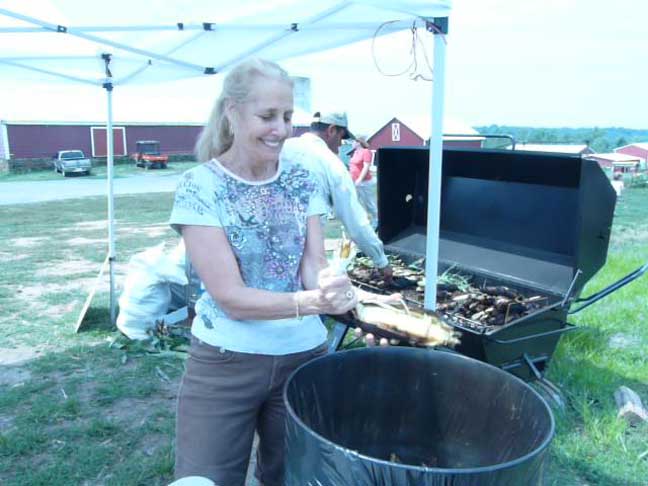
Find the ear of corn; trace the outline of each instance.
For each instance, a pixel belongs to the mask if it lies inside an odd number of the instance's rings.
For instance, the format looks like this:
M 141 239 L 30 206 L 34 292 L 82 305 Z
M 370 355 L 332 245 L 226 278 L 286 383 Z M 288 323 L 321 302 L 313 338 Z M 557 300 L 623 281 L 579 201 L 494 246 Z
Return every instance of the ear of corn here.
M 348 266 L 355 257 L 357 250 L 351 241 L 345 237 L 343 237 L 340 242 L 340 246 L 333 260 L 332 265 L 336 273 L 342 275 L 346 274 L 347 268 Z
M 345 259 L 349 258 L 351 254 L 351 247 L 352 245 L 350 240 L 348 240 L 344 239 L 341 244 L 340 251 L 340 258 Z
M 459 333 L 452 327 L 446 324 L 435 315 L 410 312 L 405 304 L 404 310 L 379 302 L 378 300 L 374 301 L 370 298 L 358 303 L 353 312 L 360 321 L 377 326 L 377 327 L 403 335 L 408 339 L 427 346 L 454 346 L 459 343 Z M 335 259 L 335 265 L 339 273 L 344 273 L 348 265 L 355 255 L 355 249 L 351 241 L 344 236 L 341 241 L 339 250 Z
M 459 343 L 459 333 L 434 315 L 417 313 L 408 313 L 390 306 L 373 302 L 358 303 L 354 311 L 357 318 L 363 322 L 374 325 L 380 328 L 402 334 L 415 341 L 426 346 L 454 346 Z

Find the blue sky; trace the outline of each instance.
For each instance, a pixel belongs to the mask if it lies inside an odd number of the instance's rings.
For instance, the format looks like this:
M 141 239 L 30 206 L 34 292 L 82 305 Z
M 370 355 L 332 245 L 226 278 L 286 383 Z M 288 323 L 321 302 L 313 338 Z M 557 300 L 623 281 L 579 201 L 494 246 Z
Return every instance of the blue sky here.
M 648 3 L 640 0 L 514 0 L 455 0 L 450 21 L 447 55 L 445 112 L 447 117 L 474 126 L 488 123 L 537 126 L 620 126 L 648 129 Z M 281 62 L 291 74 L 311 77 L 314 107 L 347 109 L 355 132 L 371 132 L 396 115 L 408 120 L 428 120 L 431 102 L 430 82 L 382 76 L 375 68 L 370 41 L 331 51 Z M 114 93 L 115 121 L 204 122 L 219 88 L 219 79 L 205 78 L 174 83 L 116 89 Z M 82 87 L 10 85 L 0 79 L 0 120 L 59 120 L 100 121 L 105 118 L 105 98 L 102 90 Z M 410 37 L 400 34 L 377 41 L 375 52 L 376 61 L 386 70 L 399 71 L 409 62 Z M 433 41 L 425 34 L 422 39 L 431 58 Z M 424 58 L 419 56 L 419 66 L 425 66 Z

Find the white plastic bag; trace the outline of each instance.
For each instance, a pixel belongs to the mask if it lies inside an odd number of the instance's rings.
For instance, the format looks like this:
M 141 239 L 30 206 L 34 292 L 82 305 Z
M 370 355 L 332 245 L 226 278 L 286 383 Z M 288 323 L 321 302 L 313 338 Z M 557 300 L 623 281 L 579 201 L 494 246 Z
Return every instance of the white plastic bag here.
M 135 255 L 130 259 L 123 290 L 119 299 L 119 314 L 117 320 L 117 326 L 119 330 L 131 339 L 148 339 L 147 331 L 154 328 L 156 321 L 161 320 L 168 310 L 171 299 L 170 284 L 183 285 L 189 284 L 185 273 L 185 255 L 184 246 L 182 242 L 167 255 L 164 251 L 164 242 L 158 245 Z

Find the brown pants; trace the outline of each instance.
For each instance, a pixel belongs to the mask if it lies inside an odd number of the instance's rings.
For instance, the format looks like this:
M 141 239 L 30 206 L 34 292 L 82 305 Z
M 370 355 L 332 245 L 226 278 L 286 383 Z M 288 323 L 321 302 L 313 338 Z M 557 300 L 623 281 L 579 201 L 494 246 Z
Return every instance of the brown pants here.
M 259 436 L 259 442 L 255 475 L 264 486 L 279 486 L 283 484 L 284 468 L 284 433 L 285 408 L 282 395 L 285 382 L 292 371 L 309 360 L 326 353 L 326 344 L 305 352 L 279 356 L 238 353 L 211 346 L 193 337 L 191 347 L 179 393 L 176 426 L 175 469 L 176 479 L 192 475 L 208 477 L 219 486 L 244 486 L 255 430 Z

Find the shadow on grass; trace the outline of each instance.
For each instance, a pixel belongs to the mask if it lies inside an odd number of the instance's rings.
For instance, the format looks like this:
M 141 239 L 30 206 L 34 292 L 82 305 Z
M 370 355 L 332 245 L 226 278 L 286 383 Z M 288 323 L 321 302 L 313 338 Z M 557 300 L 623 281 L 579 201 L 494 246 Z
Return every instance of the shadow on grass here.
M 561 462 L 555 455 L 548 460 L 549 467 L 546 471 L 542 486 L 641 486 L 645 486 L 647 483 L 633 481 L 629 482 L 621 478 L 616 478 L 595 468 L 585 459 L 571 459 L 565 463 Z
M 110 310 L 109 306 L 93 305 L 87 311 L 80 326 L 79 331 L 80 333 L 92 331 L 103 331 L 112 332 L 116 330 L 115 326 L 112 325 L 110 321 Z M 115 314 L 118 315 L 119 311 L 119 307 L 117 306 Z

